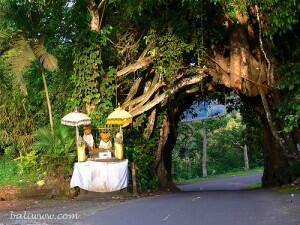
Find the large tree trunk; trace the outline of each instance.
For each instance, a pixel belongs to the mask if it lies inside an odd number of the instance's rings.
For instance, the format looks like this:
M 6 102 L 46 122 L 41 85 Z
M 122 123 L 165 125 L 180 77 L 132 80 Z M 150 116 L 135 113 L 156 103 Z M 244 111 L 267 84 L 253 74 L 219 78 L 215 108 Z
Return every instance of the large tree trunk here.
M 296 150 L 297 142 L 299 142 L 296 137 L 286 139 L 287 146 L 286 144 L 285 150 L 281 148 L 278 142 L 274 137 L 268 124 L 267 120 L 264 116 L 262 119 L 263 124 L 264 138 L 264 175 L 263 173 L 262 183 L 264 187 L 276 186 L 286 184 L 292 182 L 296 178 L 300 176 L 300 162 L 297 158 L 293 157 Z M 287 149 L 290 154 L 290 156 L 286 151 Z
M 173 120 L 173 112 L 169 112 L 164 118 L 160 134 L 160 137 L 158 147 L 156 154 L 156 173 L 158 177 L 160 185 L 160 187 L 164 189 L 166 188 L 174 190 L 178 190 L 178 188 L 174 184 L 172 180 L 172 151 L 176 142 L 177 135 L 176 134 L 175 124 Z
M 283 184 L 289 182 L 289 177 L 285 174 L 286 169 L 290 166 L 287 159 L 282 152 L 278 144 L 274 138 L 272 134 L 266 120 L 263 124 L 264 128 L 264 172 L 262 180 L 263 186 L 267 187 L 268 186 L 273 186 Z
M 170 133 L 170 123 L 169 119 L 167 115 L 165 115 L 160 132 L 159 142 L 158 145 L 156 153 L 156 159 L 155 163 L 156 173 L 158 177 L 159 181 L 161 187 L 167 187 L 169 182 L 168 181 L 168 172 L 166 168 L 166 161 L 165 156 L 167 151 L 166 146 L 167 140 L 169 139 Z
M 156 153 L 156 174 L 158 177 L 161 188 L 165 189 L 167 188 L 173 190 L 179 190 L 173 182 L 172 177 L 172 151 L 176 143 L 177 135 L 177 127 L 179 120 L 180 115 L 184 112 L 184 110 L 192 105 L 193 98 L 189 98 L 184 101 L 177 100 L 175 104 L 173 101 L 173 107 L 168 110 L 163 120 L 162 125 L 160 132 L 160 136 L 158 146 Z

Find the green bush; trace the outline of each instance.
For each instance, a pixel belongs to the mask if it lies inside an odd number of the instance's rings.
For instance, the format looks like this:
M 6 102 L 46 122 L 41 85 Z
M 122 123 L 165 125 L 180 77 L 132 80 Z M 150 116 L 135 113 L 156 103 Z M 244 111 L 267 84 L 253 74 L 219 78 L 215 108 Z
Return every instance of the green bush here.
M 129 160 L 131 162 L 135 161 L 137 170 L 137 182 L 138 190 L 142 192 L 142 191 L 146 191 L 150 189 L 154 190 L 157 189 L 159 183 L 156 175 L 155 174 L 155 151 L 157 147 L 158 140 L 161 123 L 164 114 L 160 114 L 158 117 L 155 128 L 149 140 L 145 140 L 141 133 L 143 132 L 142 125 L 145 122 L 146 116 L 142 115 L 136 120 L 135 124 L 132 129 L 124 131 L 126 132 L 125 137 L 129 137 L 125 141 L 125 145 L 126 147 L 125 152 L 126 156 Z
M 16 159 L 18 168 L 18 171 L 20 175 L 36 177 L 39 173 L 39 166 L 37 152 L 33 150 L 24 155 L 22 155 Z
M 69 131 L 66 127 L 58 126 L 55 130 L 53 135 L 49 129 L 45 128 L 40 129 L 35 133 L 34 138 L 33 149 L 37 152 L 39 160 L 39 169 L 48 175 L 53 176 L 57 176 L 66 175 L 70 174 L 72 169 L 72 165 L 75 159 L 76 154 L 74 144 L 75 141 L 73 136 L 71 136 Z
M 34 137 L 33 150 L 28 153 L 17 158 L 19 173 L 23 175 L 28 174 L 35 176 L 39 179 L 50 176 L 54 177 L 69 176 L 72 170 L 72 165 L 75 159 L 74 137 L 70 135 L 69 130 L 65 127 L 57 126 L 53 135 L 48 128 L 42 128 L 36 131 Z
M 248 147 L 248 153 L 250 168 L 254 168 L 261 167 L 263 160 L 261 148 L 261 137 L 257 127 L 248 127 L 246 130 L 241 117 L 238 113 L 236 114 L 229 115 L 221 119 L 215 119 L 204 122 L 207 129 L 207 137 L 208 141 L 207 150 L 207 169 L 208 175 L 215 175 L 244 169 L 243 147 L 246 143 Z M 183 125 L 178 128 L 179 134 L 176 145 L 173 152 L 173 164 L 174 168 L 173 175 L 175 180 L 188 179 L 192 179 L 202 177 L 202 138 L 199 131 L 204 125 L 200 123 L 195 123 L 193 129 Z
M 188 157 L 180 158 L 177 152 L 176 151 L 173 155 L 173 159 L 174 177 L 175 180 L 185 179 L 186 180 L 194 178 L 201 177 L 202 175 L 202 170 L 201 157 L 199 153 L 194 153 L 193 156 Z
M 130 161 L 134 161 L 136 162 L 137 174 L 137 180 L 138 190 L 141 191 L 145 191 L 148 189 L 156 189 L 158 185 L 158 179 L 155 177 L 154 172 L 154 158 L 152 154 L 149 154 L 149 149 L 146 148 L 146 146 L 138 145 L 140 146 L 126 148 L 126 153 L 127 159 L 128 157 Z
M 9 146 L 5 148 L 4 151 L 4 158 L 10 160 L 14 158 L 15 156 L 15 147 L 13 146 Z

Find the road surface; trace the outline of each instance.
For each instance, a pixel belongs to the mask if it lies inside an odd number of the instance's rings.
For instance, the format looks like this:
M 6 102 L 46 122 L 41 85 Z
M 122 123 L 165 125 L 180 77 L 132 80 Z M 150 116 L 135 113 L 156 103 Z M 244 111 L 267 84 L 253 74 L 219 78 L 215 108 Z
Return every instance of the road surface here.
M 118 197 L 113 197 L 108 201 L 101 197 L 86 199 L 66 200 L 38 201 L 29 206 L 17 211 L 8 211 L 0 214 L 0 225 L 4 224 L 15 225 L 75 225 L 73 224 L 82 225 L 300 225 L 300 194 L 296 194 L 292 199 L 290 193 L 279 193 L 271 190 L 255 189 L 249 189 L 249 187 L 260 182 L 261 174 L 255 174 L 253 175 L 239 176 L 203 181 L 179 186 L 183 192 L 151 197 L 135 199 L 118 199 Z M 32 216 L 41 215 L 55 215 L 56 219 L 33 219 L 28 218 L 28 213 Z M 76 214 L 76 219 L 58 219 L 57 217 L 62 214 L 66 216 Z M 26 213 L 27 218 L 22 217 L 22 213 Z
M 179 186 L 184 192 L 169 195 L 131 201 L 96 213 L 78 222 L 77 224 L 92 225 L 190 225 L 290 225 L 300 225 L 300 199 L 297 194 L 292 198 L 289 193 L 282 194 L 269 190 L 245 190 L 249 186 L 259 182 L 261 178 L 261 174 L 250 175 L 218 179 Z

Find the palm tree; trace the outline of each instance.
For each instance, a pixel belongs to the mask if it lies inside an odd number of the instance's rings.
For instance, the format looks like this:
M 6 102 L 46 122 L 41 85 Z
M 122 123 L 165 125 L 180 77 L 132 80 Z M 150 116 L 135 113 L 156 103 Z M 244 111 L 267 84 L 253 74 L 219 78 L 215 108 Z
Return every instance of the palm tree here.
M 26 95 L 27 91 L 25 84 L 23 81 L 23 74 L 33 62 L 38 61 L 40 66 L 46 98 L 49 116 L 51 131 L 53 134 L 53 123 L 51 106 L 47 84 L 45 75 L 45 71 L 55 71 L 58 67 L 58 63 L 56 58 L 48 52 L 44 44 L 45 34 L 50 32 L 53 27 L 49 26 L 50 21 L 61 18 L 61 12 L 64 8 L 68 0 L 54 1 L 39 1 L 5 0 L 0 2 L 0 57 L 4 57 L 9 66 L 9 68 L 14 75 L 16 82 L 20 87 L 23 94 Z
M 58 67 L 58 63 L 56 58 L 51 54 L 47 50 L 44 45 L 44 38 L 42 37 L 39 39 L 32 39 L 26 38 L 22 32 L 18 32 L 0 31 L 0 42 L 5 43 L 6 41 L 8 47 L 4 50 L 5 54 L 2 55 L 8 63 L 9 67 L 14 75 L 18 84 L 20 85 L 22 93 L 25 95 L 27 94 L 27 90 L 24 84 L 23 79 L 23 75 L 27 68 L 35 61 L 39 61 L 41 67 L 41 71 L 46 98 L 49 116 L 50 127 L 53 134 L 54 128 L 52 116 L 51 104 L 49 96 L 48 88 L 45 75 L 45 70 L 50 71 L 55 71 Z

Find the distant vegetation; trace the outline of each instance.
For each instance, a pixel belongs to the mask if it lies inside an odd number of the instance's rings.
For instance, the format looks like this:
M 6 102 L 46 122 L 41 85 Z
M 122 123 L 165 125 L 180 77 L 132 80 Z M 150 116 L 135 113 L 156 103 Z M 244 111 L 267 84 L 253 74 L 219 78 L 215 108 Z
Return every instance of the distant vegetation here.
M 246 129 L 246 124 L 242 120 L 240 113 L 233 113 L 220 118 L 216 118 L 202 122 L 195 122 L 191 123 L 192 128 L 185 123 L 181 123 L 178 130 L 179 134 L 173 155 L 173 172 L 176 180 L 189 179 L 193 179 L 198 177 L 202 177 L 202 149 L 203 142 L 200 132 L 201 127 L 205 126 L 207 129 L 207 137 L 208 141 L 207 148 L 207 156 L 208 154 L 207 167 L 208 175 L 214 175 L 228 173 L 228 172 L 244 170 L 244 160 L 243 149 L 244 145 L 248 145 L 249 164 L 251 168 L 263 167 L 262 146 L 262 138 L 258 129 Z

